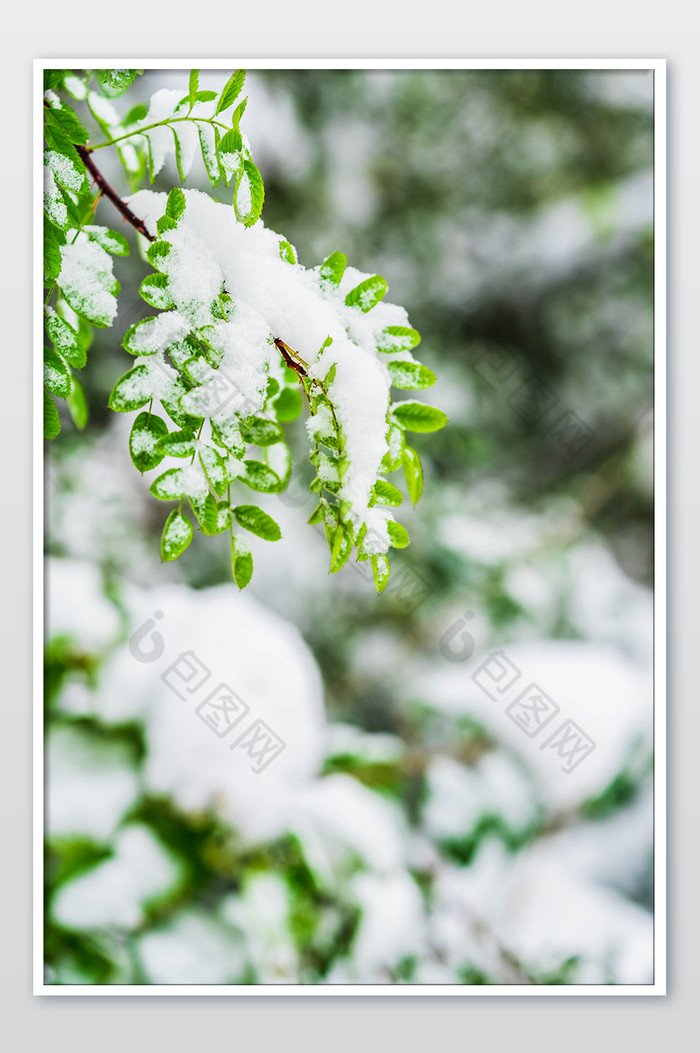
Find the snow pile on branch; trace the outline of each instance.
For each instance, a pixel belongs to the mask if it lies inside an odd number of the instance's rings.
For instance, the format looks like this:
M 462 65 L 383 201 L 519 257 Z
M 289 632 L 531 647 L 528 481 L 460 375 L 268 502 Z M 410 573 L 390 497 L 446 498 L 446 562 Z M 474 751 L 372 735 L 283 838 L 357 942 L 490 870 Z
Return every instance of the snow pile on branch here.
M 280 371 L 280 354 L 273 340 L 283 340 L 308 378 L 323 380 L 335 366 L 328 390 L 343 437 L 343 453 L 349 462 L 337 496 L 350 505 L 349 516 L 356 527 L 366 522 L 379 552 L 390 546 L 385 523 L 393 518 L 386 506 L 369 507 L 372 489 L 387 449 L 390 374 L 377 349 L 382 333 L 390 326 L 408 327 L 408 313 L 398 306 L 377 301 L 369 311 L 365 302 L 350 306 L 345 302 L 348 292 L 371 277 L 348 266 L 337 286 L 325 281 L 320 268 L 308 269 L 281 257 L 282 238 L 259 222 L 248 228 L 239 222 L 232 207 L 217 203 L 199 191 L 184 191 L 186 206 L 175 229 L 164 231 L 161 236 L 172 248 L 157 266 L 168 278 L 168 291 L 177 313 L 192 328 L 206 328 L 207 340 L 220 356 L 219 370 L 234 380 L 251 414 L 262 409 L 267 379 Z M 167 195 L 141 190 L 130 199 L 130 207 L 153 235 L 157 235 L 157 220 L 165 211 Z M 228 320 L 212 318 L 211 304 L 217 302 L 223 290 L 233 299 L 233 309 Z M 214 416 L 215 399 L 209 407 L 199 399 L 196 411 L 203 416 Z M 409 351 L 399 353 L 399 360 L 412 360 Z

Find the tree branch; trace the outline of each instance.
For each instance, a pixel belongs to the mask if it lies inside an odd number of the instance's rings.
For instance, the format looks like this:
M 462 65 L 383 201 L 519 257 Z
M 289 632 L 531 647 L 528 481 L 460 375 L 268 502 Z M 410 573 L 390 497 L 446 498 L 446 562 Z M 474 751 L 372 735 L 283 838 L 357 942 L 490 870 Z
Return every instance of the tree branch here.
M 152 243 L 155 239 L 147 230 L 143 221 L 138 219 L 116 192 L 107 182 L 92 160 L 89 148 L 75 144 L 75 149 L 104 196 L 108 198 L 122 215 L 134 228 Z

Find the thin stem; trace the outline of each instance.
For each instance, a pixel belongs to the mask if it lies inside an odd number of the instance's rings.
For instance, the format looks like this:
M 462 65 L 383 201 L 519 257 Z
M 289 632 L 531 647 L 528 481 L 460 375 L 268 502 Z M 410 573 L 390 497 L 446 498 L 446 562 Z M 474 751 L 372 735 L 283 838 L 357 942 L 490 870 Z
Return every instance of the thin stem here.
M 187 121 L 192 121 L 206 123 L 223 129 L 229 131 L 228 127 L 223 123 L 209 118 L 195 117 L 187 116 L 178 118 L 174 117 L 145 126 L 134 129 L 110 140 L 97 144 L 88 148 L 90 152 L 106 147 L 111 146 L 125 139 L 142 134 L 150 130 L 157 128 Z

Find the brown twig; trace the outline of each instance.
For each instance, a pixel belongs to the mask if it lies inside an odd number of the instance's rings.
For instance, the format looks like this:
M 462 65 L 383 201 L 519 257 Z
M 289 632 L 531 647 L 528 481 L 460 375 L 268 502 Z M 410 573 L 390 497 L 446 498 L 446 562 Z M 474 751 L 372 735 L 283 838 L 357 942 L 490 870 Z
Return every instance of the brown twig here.
M 89 148 L 74 143 L 76 150 L 84 164 L 105 197 L 107 197 L 122 215 L 134 228 L 151 242 L 156 240 L 149 232 L 143 221 L 138 219 L 107 181 L 91 159 Z

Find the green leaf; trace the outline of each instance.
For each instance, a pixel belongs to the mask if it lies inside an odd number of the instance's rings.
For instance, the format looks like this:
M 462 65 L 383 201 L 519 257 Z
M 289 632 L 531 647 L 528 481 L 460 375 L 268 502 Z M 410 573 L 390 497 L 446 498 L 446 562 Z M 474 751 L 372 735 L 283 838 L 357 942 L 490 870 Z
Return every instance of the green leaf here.
M 188 97 L 190 108 L 195 104 L 199 82 L 199 69 L 194 69 L 190 71 L 189 80 Z
M 216 151 L 215 144 L 210 138 L 211 130 L 210 126 L 205 126 L 198 124 L 198 135 L 202 159 L 210 182 L 212 186 L 217 186 L 221 181 L 221 176 L 218 155 Z
M 253 572 L 253 559 L 247 542 L 242 538 L 234 538 L 232 534 L 231 543 L 232 571 L 234 580 L 239 589 L 245 588 L 251 580 Z
M 208 492 L 204 495 L 188 495 L 188 499 L 200 525 L 202 531 L 205 535 L 212 536 L 220 532 L 217 500 Z
M 233 176 L 242 171 L 244 162 L 242 134 L 235 128 L 225 133 L 218 143 L 218 157 L 224 173 L 226 182 Z
M 166 423 L 157 415 L 144 411 L 135 418 L 130 435 L 129 448 L 132 461 L 139 472 L 143 473 L 157 466 L 162 460 L 164 455 L 160 448 L 160 441 L 169 433 Z
M 44 223 L 44 275 L 47 282 L 54 283 L 59 276 L 61 268 L 61 258 L 59 244 L 56 234 L 56 228 L 48 221 Z
M 126 412 L 138 409 L 147 403 L 152 397 L 150 371 L 144 363 L 136 366 L 121 377 L 114 386 L 108 400 L 109 407 L 117 412 Z
M 122 345 L 127 352 L 135 356 L 145 356 L 157 353 L 161 348 L 161 341 L 153 339 L 153 329 L 157 326 L 158 320 L 161 316 L 151 316 L 136 323 L 128 329 L 123 338 Z
M 44 351 L 44 385 L 53 394 L 62 398 L 67 398 L 72 388 L 72 378 L 69 366 L 53 347 L 46 347 Z
M 246 442 L 262 447 L 271 446 L 284 440 L 284 433 L 279 424 L 267 419 L 256 416 L 252 416 L 240 421 L 240 431 Z
M 194 431 L 190 429 L 184 429 L 167 433 L 159 440 L 159 450 L 163 456 L 170 456 L 180 458 L 192 457 L 196 450 L 196 437 Z
M 90 190 L 83 164 L 72 145 L 67 139 L 65 149 L 47 149 L 44 153 L 44 163 L 50 168 L 55 180 L 64 190 L 77 194 L 86 193 Z M 55 143 L 55 132 L 51 132 Z
M 128 69 L 98 70 L 98 80 L 103 93 L 108 97 L 113 98 L 119 97 L 126 92 L 137 75 L 141 74 L 144 70 Z
M 254 225 L 260 217 L 264 202 L 264 184 L 260 173 L 256 165 L 250 160 L 245 160 L 243 167 L 243 172 L 237 183 L 235 195 L 235 209 L 237 218 L 247 227 Z
M 102 226 L 89 225 L 82 228 L 91 240 L 95 242 L 112 255 L 121 256 L 127 256 L 130 252 L 130 247 L 125 235 Z
M 403 468 L 410 500 L 414 507 L 419 501 L 423 491 L 423 471 L 420 459 L 416 451 L 409 446 L 405 446 L 403 457 Z
M 239 95 L 243 87 L 246 73 L 245 70 L 236 70 L 229 79 L 226 84 L 220 95 L 215 114 L 217 114 L 228 108 L 235 100 Z
M 151 306 L 158 309 L 165 310 L 171 309 L 175 306 L 175 302 L 172 298 L 169 292 L 169 280 L 168 276 L 162 273 L 155 273 L 147 276 L 143 280 L 139 288 L 139 292 L 142 298 Z
M 84 389 L 76 377 L 72 377 L 72 389 L 66 401 L 72 419 L 77 429 L 81 431 L 86 427 L 89 415 L 89 409 L 87 400 Z
M 161 262 L 171 252 L 171 246 L 169 242 L 157 240 L 150 245 L 146 253 L 147 256 L 154 269 L 158 270 Z
M 388 450 L 381 462 L 381 469 L 384 471 L 393 471 L 397 469 L 401 466 L 405 444 L 405 434 L 403 428 L 395 423 L 391 423 L 389 427 L 388 436 Z
M 182 468 L 174 468 L 168 470 L 159 476 L 150 486 L 149 491 L 152 495 L 160 500 L 177 500 L 187 495 L 186 492 L 186 477 Z
M 394 521 L 387 521 L 387 531 L 393 547 L 398 548 L 403 548 L 408 546 L 410 542 L 410 538 L 406 529 L 400 524 Z
M 420 363 L 409 361 L 394 361 L 387 362 L 388 370 L 392 385 L 400 389 L 422 389 L 432 386 L 437 380 L 436 375 L 429 369 Z
M 49 394 L 45 390 L 44 395 L 44 438 L 48 440 L 54 440 L 60 432 L 61 428 L 60 418 L 55 403 Z
M 208 446 L 204 446 L 199 453 L 200 462 L 210 484 L 213 490 L 221 497 L 226 491 L 229 480 L 225 462 L 219 453 L 213 448 Z
M 448 419 L 442 410 L 436 408 L 423 403 L 411 400 L 398 403 L 392 407 L 392 413 L 395 419 L 408 431 L 426 433 L 439 430 L 447 424 Z
M 382 592 L 388 583 L 390 572 L 390 566 L 388 558 L 382 554 L 377 555 L 372 555 L 370 559 L 376 588 L 379 595 Z
M 192 539 L 194 531 L 192 524 L 189 519 L 176 510 L 172 510 L 166 520 L 162 534 L 160 548 L 161 560 L 170 561 L 177 559 L 189 545 Z
M 379 505 L 390 506 L 394 507 L 399 505 L 403 502 L 403 497 L 400 491 L 392 484 L 384 480 L 378 479 L 372 489 L 372 493 L 375 499 L 375 503 Z
M 232 509 L 233 514 L 239 525 L 265 540 L 272 541 L 278 540 L 282 537 L 280 528 L 273 518 L 257 506 L 249 505 L 239 505 Z
M 420 333 L 416 329 L 399 326 L 389 326 L 383 330 L 377 339 L 377 349 L 382 352 L 389 353 L 400 351 L 407 351 L 412 349 L 420 343 L 421 339 Z
M 246 449 L 246 445 L 242 437 L 236 420 L 229 418 L 224 418 L 217 421 L 211 420 L 212 436 L 215 442 L 219 445 L 232 452 L 236 458 L 240 459 L 245 456 Z
M 272 405 L 278 421 L 285 423 L 294 421 L 299 417 L 302 407 L 302 396 L 299 388 L 294 388 L 284 387 Z
M 344 524 L 339 523 L 332 538 L 330 553 L 330 568 L 329 573 L 337 573 L 347 561 L 352 551 L 352 534 Z
M 356 307 L 365 313 L 372 309 L 386 294 L 388 287 L 386 280 L 380 275 L 375 275 L 366 279 L 360 283 L 348 293 L 345 299 L 345 305 Z
M 347 259 L 344 253 L 336 251 L 331 254 L 321 265 L 319 274 L 321 283 L 328 286 L 337 287 L 342 279 L 347 263 Z
M 280 243 L 279 248 L 280 258 L 290 264 L 297 264 L 297 255 L 296 251 L 289 241 L 283 240 Z
M 60 107 L 47 110 L 47 119 L 54 125 L 58 124 L 73 144 L 86 144 L 89 137 L 88 133 L 83 126 L 74 111 L 69 107 L 63 104 Z
M 182 189 L 178 187 L 174 187 L 169 192 L 166 205 L 165 215 L 171 219 L 176 221 L 181 217 L 185 210 L 186 206 L 186 200 L 185 195 Z
M 283 488 L 283 484 L 275 472 L 262 462 L 254 460 L 247 459 L 243 462 L 245 470 L 244 474 L 240 475 L 237 480 L 257 491 L 264 492 L 278 492 Z
M 78 333 L 66 322 L 57 315 L 53 308 L 47 307 L 46 328 L 49 338 L 63 358 L 67 360 L 71 366 L 80 369 L 86 365 L 86 352 Z

